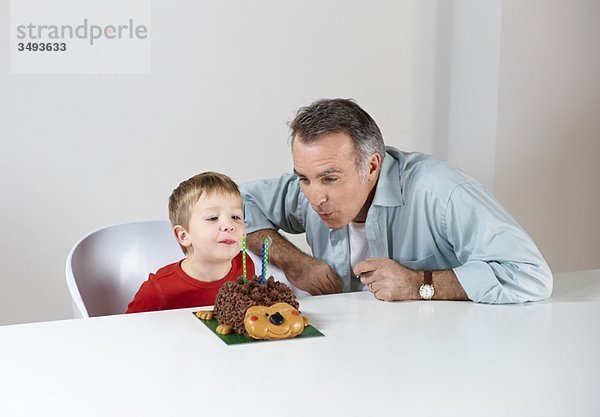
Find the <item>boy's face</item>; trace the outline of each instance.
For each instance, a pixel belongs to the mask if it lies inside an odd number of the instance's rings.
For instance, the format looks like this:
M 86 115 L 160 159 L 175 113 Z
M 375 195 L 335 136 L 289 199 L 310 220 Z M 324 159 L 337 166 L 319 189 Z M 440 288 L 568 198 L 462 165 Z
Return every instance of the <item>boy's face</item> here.
M 178 234 L 180 243 L 187 248 L 189 258 L 193 258 L 194 262 L 209 263 L 216 263 L 230 261 L 241 251 L 242 238 L 245 234 L 245 227 L 243 219 L 242 198 L 233 194 L 219 194 L 215 193 L 201 196 L 193 207 L 188 228 L 183 238 Z

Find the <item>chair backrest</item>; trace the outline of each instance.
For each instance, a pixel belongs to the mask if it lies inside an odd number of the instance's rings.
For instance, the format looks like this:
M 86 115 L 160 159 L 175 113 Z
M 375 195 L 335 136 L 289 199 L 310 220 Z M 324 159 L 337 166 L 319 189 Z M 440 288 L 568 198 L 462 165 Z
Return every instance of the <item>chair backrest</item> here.
M 163 266 L 181 259 L 184 255 L 175 238 L 169 221 L 162 220 L 158 221 L 143 221 L 113 225 L 99 229 L 88 234 L 75 244 L 67 258 L 66 269 L 67 284 L 72 298 L 74 317 L 90 317 L 125 313 L 127 306 L 143 282 L 148 278 L 148 274 Z

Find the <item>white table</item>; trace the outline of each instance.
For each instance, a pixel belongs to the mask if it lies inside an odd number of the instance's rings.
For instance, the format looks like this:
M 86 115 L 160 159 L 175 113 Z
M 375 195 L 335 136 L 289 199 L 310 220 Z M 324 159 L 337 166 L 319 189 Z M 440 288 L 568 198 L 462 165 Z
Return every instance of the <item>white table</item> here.
M 187 310 L 171 311 L 0 327 L 0 416 L 273 416 L 520 416 L 599 416 L 600 408 L 600 270 L 556 275 L 554 296 L 548 301 L 523 305 L 494 306 L 463 302 L 410 302 L 388 303 L 375 300 L 368 292 L 301 298 L 301 309 L 326 336 L 323 337 L 227 346 Z

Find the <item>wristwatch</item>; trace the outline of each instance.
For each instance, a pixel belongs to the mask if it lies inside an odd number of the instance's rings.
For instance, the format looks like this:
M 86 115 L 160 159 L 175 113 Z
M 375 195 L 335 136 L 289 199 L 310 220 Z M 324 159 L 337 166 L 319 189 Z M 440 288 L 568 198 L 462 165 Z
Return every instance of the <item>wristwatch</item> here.
M 424 300 L 430 300 L 434 297 L 435 292 L 433 284 L 432 271 L 424 271 L 424 283 L 420 286 L 419 293 L 420 297 Z

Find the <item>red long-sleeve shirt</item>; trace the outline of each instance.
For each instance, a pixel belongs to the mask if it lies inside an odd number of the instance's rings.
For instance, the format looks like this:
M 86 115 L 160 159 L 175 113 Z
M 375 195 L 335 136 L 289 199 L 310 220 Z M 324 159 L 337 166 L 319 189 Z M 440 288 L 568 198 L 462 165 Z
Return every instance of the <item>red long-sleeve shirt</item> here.
M 195 279 L 186 274 L 181 267 L 182 260 L 161 268 L 154 274 L 150 274 L 148 280 L 143 283 L 128 307 L 126 313 L 142 312 L 214 305 L 215 298 L 220 287 L 227 281 L 236 281 L 243 271 L 242 264 L 242 256 L 240 252 L 232 261 L 232 267 L 226 276 L 216 281 L 206 282 Z M 254 263 L 251 258 L 246 256 L 247 276 L 251 278 L 255 273 Z

